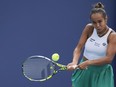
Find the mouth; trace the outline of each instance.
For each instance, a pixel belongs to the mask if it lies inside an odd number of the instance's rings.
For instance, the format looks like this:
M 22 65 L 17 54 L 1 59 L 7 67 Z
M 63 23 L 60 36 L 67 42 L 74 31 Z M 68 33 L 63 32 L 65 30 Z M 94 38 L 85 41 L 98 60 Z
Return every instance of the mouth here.
M 97 28 L 97 31 L 101 31 L 102 30 Z
M 97 32 L 101 32 L 103 30 L 101 29 L 97 29 Z
M 101 29 L 96 29 L 99 31 L 101 31 Z

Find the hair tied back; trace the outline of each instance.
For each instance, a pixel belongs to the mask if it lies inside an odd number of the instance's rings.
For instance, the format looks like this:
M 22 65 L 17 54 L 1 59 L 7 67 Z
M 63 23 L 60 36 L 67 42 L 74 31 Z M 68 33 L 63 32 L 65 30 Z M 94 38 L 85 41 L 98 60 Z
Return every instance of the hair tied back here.
M 94 7 L 95 8 L 100 8 L 104 9 L 104 5 L 100 2 L 99 2 L 95 4 Z

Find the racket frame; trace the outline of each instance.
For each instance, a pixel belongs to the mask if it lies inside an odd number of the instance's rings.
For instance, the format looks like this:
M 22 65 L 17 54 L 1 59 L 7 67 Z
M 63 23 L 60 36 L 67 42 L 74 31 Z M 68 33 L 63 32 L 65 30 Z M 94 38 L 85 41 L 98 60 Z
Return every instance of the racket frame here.
M 45 81 L 51 78 L 52 78 L 52 76 L 58 73 L 58 72 L 67 70 L 67 66 L 65 65 L 63 65 L 52 60 L 47 57 L 39 55 L 33 55 L 35 56 L 31 56 L 25 60 L 22 66 L 22 71 L 25 77 L 31 81 L 41 81 L 39 82 Z M 36 80 L 31 78 L 26 75 L 23 69 L 23 66 L 26 60 L 33 58 L 35 57 L 42 58 L 47 60 L 53 63 L 54 67 L 57 67 L 56 66 L 60 68 L 56 70 L 55 68 L 54 69 L 53 73 L 46 78 L 44 79 Z

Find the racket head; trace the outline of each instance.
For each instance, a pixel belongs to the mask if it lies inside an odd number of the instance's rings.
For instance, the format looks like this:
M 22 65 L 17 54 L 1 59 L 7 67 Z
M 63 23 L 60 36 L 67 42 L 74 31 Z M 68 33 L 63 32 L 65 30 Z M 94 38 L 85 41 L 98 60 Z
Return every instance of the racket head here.
M 51 78 L 55 70 L 53 69 L 55 69 L 54 64 L 50 59 L 44 56 L 36 55 L 34 56 L 30 56 L 32 57 L 27 58 L 26 62 L 25 60 L 22 66 L 24 76 L 28 79 L 32 81 L 46 81 L 46 80 Z

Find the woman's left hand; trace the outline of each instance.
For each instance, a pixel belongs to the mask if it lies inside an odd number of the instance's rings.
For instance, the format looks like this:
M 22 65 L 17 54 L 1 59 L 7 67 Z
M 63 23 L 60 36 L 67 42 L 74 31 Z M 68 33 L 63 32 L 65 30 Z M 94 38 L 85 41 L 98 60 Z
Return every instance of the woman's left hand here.
M 78 65 L 79 68 L 82 69 L 87 69 L 87 68 L 89 64 L 89 60 L 87 60 L 83 62 Z

